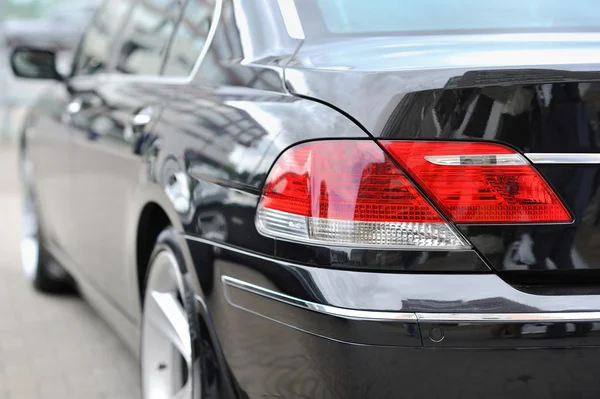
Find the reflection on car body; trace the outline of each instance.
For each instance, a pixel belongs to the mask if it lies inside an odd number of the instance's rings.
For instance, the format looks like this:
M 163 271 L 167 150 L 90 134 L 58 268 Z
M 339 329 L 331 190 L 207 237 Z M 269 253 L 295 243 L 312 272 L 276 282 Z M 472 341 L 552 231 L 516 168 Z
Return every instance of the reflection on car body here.
M 17 76 L 59 80 L 32 107 L 19 140 L 25 192 L 23 254 L 25 272 L 39 290 L 62 291 L 76 285 L 140 358 L 143 398 L 288 398 L 505 397 L 576 397 L 600 392 L 600 383 L 593 373 L 600 354 L 600 263 L 598 256 L 600 137 L 597 7 L 586 0 L 575 5 L 542 0 L 526 5 L 513 0 L 446 5 L 439 2 L 279 0 L 106 0 L 80 42 L 70 76 L 56 73 L 53 52 L 24 47 L 14 52 L 11 63 Z

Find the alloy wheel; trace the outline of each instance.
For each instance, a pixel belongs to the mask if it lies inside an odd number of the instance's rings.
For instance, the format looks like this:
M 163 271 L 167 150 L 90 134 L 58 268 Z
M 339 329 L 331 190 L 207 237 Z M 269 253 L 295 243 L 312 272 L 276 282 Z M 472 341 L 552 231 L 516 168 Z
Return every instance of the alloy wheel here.
M 189 319 L 181 298 L 185 298 L 183 286 L 176 258 L 169 250 L 162 250 L 155 255 L 151 264 L 145 292 L 142 327 L 141 344 L 141 363 L 142 393 L 144 399 L 185 399 L 192 398 L 193 391 L 192 362 L 193 358 Z

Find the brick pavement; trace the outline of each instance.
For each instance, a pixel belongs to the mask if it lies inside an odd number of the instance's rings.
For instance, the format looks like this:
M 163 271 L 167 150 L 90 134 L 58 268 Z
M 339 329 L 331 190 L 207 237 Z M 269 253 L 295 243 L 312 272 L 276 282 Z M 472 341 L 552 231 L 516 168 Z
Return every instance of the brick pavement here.
M 139 399 L 137 361 L 93 309 L 77 296 L 50 296 L 36 293 L 23 278 L 20 267 L 18 249 L 20 200 L 16 172 L 16 158 L 14 149 L 10 147 L 0 147 L 0 399 L 122 399 Z

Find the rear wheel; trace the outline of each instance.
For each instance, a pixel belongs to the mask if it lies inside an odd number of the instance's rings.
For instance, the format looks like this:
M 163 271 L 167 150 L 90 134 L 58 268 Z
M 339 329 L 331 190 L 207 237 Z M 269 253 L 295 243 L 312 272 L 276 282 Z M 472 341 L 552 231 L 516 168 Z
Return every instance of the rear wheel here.
M 20 244 L 21 262 L 24 274 L 38 291 L 47 292 L 61 292 L 72 291 L 73 287 L 71 278 L 65 270 L 57 263 L 52 258 L 44 248 L 42 238 L 42 230 L 40 227 L 40 220 L 31 182 L 31 165 L 25 157 L 22 163 L 23 170 L 22 183 L 23 181 L 21 216 L 21 240 Z
M 178 247 L 172 230 L 168 229 L 161 233 L 150 259 L 145 288 L 142 317 L 140 359 L 142 394 L 143 399 L 162 399 L 167 398 L 186 399 L 200 396 L 200 386 L 194 386 L 194 382 L 200 380 L 198 375 L 200 371 L 199 363 L 195 359 L 195 340 L 198 335 L 198 324 L 195 317 L 194 296 L 184 281 Z

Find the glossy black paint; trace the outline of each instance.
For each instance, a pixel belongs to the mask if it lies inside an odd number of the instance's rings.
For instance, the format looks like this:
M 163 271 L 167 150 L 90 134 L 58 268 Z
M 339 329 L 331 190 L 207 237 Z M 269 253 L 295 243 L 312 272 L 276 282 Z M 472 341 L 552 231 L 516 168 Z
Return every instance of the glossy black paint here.
M 587 291 L 565 294 L 558 292 L 544 294 L 541 290 L 529 292 L 509 284 L 496 274 L 446 274 L 365 272 L 306 266 L 266 257 L 260 254 L 203 239 L 187 236 L 189 248 L 196 264 L 201 265 L 210 279 L 204 282 L 205 293 L 211 293 L 220 283 L 223 275 L 238 279 L 300 299 L 350 309 L 384 311 L 447 313 L 516 313 L 598 311 L 600 307 L 597 296 Z
M 522 348 L 563 348 L 587 346 L 593 347 L 598 346 L 600 338 L 599 330 L 600 324 L 589 322 L 565 323 L 463 323 L 459 324 L 439 323 L 428 323 L 420 322 L 420 328 L 424 335 L 423 343 L 424 347 L 441 348 Z M 438 335 L 444 338 L 438 341 Z
M 229 304 L 259 316 L 275 321 L 288 327 L 302 331 L 309 334 L 332 340 L 350 344 L 378 345 L 387 346 L 421 346 L 421 337 L 419 333 L 419 327 L 416 321 L 402 323 L 390 321 L 370 321 L 345 319 L 301 309 L 279 301 L 271 299 L 236 288 L 222 285 L 225 292 L 219 294 L 226 297 Z
M 567 284 L 575 281 L 593 284 L 600 282 L 597 271 L 600 267 L 597 254 L 598 242 L 597 238 L 600 231 L 598 224 L 600 199 L 598 195 L 599 169 L 597 165 L 539 165 L 538 169 L 554 187 L 575 217 L 573 224 L 558 226 L 531 225 L 513 226 L 463 226 L 461 230 L 498 271 L 506 272 L 518 282 L 541 283 L 553 282 L 557 284 Z M 517 276 L 518 271 L 527 272 L 532 276 Z M 527 253 L 523 254 L 523 248 L 527 248 Z
M 402 96 L 381 130 L 370 131 L 376 136 L 387 139 L 439 139 L 496 141 L 512 146 L 525 153 L 594 153 L 600 151 L 599 110 L 596 101 L 600 87 L 595 81 L 569 82 L 590 75 L 566 74 L 565 82 L 548 83 L 562 74 L 527 71 L 489 72 L 478 78 L 475 73 L 467 74 L 445 88 L 412 92 Z M 598 165 L 538 165 L 538 169 L 561 197 L 574 217 L 574 224 L 562 226 L 498 226 L 462 228 L 472 243 L 496 270 L 578 270 L 599 268 L 594 249 L 597 245 L 598 181 Z M 532 253 L 525 260 L 514 253 L 520 248 Z M 513 80 L 529 81 L 529 84 L 505 84 L 508 75 Z M 568 273 L 574 276 L 580 272 Z
M 395 397 L 409 394 L 430 397 L 477 397 L 491 392 L 498 397 L 541 397 L 550 394 L 566 398 L 581 390 L 594 396 L 600 387 L 589 370 L 597 355 L 598 327 L 590 323 L 511 323 L 419 323 L 420 340 L 410 339 L 416 332 L 405 322 L 387 324 L 365 321 L 347 321 L 330 316 L 327 323 L 326 316 L 242 291 L 228 289 L 228 296 L 223 295 L 219 275 L 232 276 L 257 285 L 308 300 L 344 308 L 441 312 L 526 312 L 566 310 L 565 305 L 580 309 L 597 309 L 597 296 L 546 297 L 524 293 L 511 287 L 494 275 L 470 276 L 381 274 L 354 272 L 294 266 L 281 261 L 274 264 L 256 255 L 228 250 L 190 238 L 189 245 L 195 264 L 211 264 L 214 270 L 213 284 L 205 291 L 208 310 L 215 316 L 214 323 L 226 358 L 240 385 L 250 397 L 299 397 L 315 392 L 328 392 L 327 397 Z M 443 331 L 443 340 L 435 343 L 429 338 L 435 328 Z M 379 344 L 364 346 L 365 341 L 376 337 Z
M 561 52 L 577 49 L 582 55 L 591 50 L 584 41 L 597 39 L 596 34 L 580 34 L 565 42 L 546 42 L 541 35 L 519 35 L 519 45 L 514 44 L 512 35 L 505 35 L 499 45 L 498 35 L 452 36 L 440 43 L 433 37 L 378 37 L 336 38 L 328 42 L 307 40 L 295 56 L 295 60 L 286 70 L 286 82 L 291 91 L 300 95 L 328 102 L 353 118 L 373 137 L 389 139 L 422 139 L 481 140 L 501 142 L 526 153 L 600 153 L 599 109 L 596 100 L 599 88 L 597 65 L 575 65 L 560 57 Z M 575 281 L 599 282 L 596 274 L 587 271 L 599 268 L 594 249 L 597 245 L 596 213 L 598 206 L 598 166 L 556 165 L 537 167 L 558 193 L 574 216 L 574 224 L 567 226 L 508 226 L 462 227 L 465 233 L 478 251 L 495 270 L 511 270 L 511 280 L 531 283 L 537 281 L 556 283 Z M 528 68 L 526 62 L 538 62 L 522 55 L 524 49 L 552 53 L 543 68 Z M 459 59 L 469 59 L 475 68 L 468 70 L 455 63 Z M 525 276 L 530 270 L 545 271 L 543 279 Z M 523 69 L 517 69 L 506 60 L 523 58 Z M 402 64 L 394 71 L 391 55 L 402 58 Z M 344 86 L 356 96 L 345 96 L 334 86 Z M 506 57 L 496 64 L 489 63 L 496 53 Z M 371 105 L 367 110 L 357 98 L 368 98 Z M 421 63 L 441 66 L 437 68 L 418 69 Z M 329 69 L 334 66 L 347 72 L 334 73 Z M 368 50 L 373 58 L 360 57 Z M 521 277 L 514 277 L 517 271 L 527 272 Z M 519 249 L 527 254 L 520 256 L 514 254 Z
M 419 395 L 430 398 L 463 398 L 474 397 L 543 398 L 553 396 L 560 398 L 573 398 L 573 393 L 582 390 L 593 397 L 599 391 L 598 381 L 593 371 L 598 352 L 597 348 L 515 350 L 491 349 L 430 349 L 376 346 L 350 345 L 317 337 L 253 315 L 242 310 L 234 309 L 227 320 L 215 321 L 222 333 L 220 337 L 227 358 L 232 359 L 232 371 L 249 397 L 283 398 L 310 397 L 345 398 L 387 398 Z
M 276 0 L 225 0 L 211 42 L 195 76 L 181 79 L 118 75 L 114 69 L 98 75 L 69 77 L 65 83 L 56 83 L 36 103 L 23 128 L 23 148 L 35 163 L 36 184 L 49 251 L 74 275 L 97 308 L 136 351 L 140 319 L 139 282 L 146 270 L 139 260 L 139 228 L 159 220 L 143 218 L 158 208 L 178 232 L 190 284 L 195 289 L 203 337 L 207 391 L 214 397 L 271 398 L 485 397 L 558 397 L 597 396 L 600 388 L 595 372 L 599 356 L 597 326 L 584 323 L 547 325 L 471 323 L 460 324 L 343 319 L 293 306 L 238 289 L 223 288 L 224 275 L 299 299 L 350 310 L 393 312 L 472 313 L 508 313 L 600 311 L 600 290 L 565 279 L 559 288 L 553 273 L 530 274 L 527 266 L 510 261 L 516 242 L 529 233 L 533 242 L 550 244 L 546 250 L 534 249 L 551 260 L 558 270 L 570 268 L 574 252 L 592 269 L 600 269 L 596 261 L 598 196 L 596 166 L 538 167 L 575 215 L 575 223 L 567 226 L 459 226 L 474 248 L 466 251 L 379 251 L 294 244 L 263 237 L 255 229 L 254 218 L 263 183 L 276 158 L 288 147 L 312 139 L 455 139 L 499 141 L 525 152 L 599 152 L 597 64 L 571 64 L 564 54 L 592 54 L 600 49 L 600 37 L 594 33 L 549 38 L 542 35 L 506 36 L 409 37 L 337 38 L 320 41 L 290 37 Z M 151 122 L 142 129 L 133 129 L 132 117 L 151 107 Z M 543 65 L 533 64 L 526 51 L 548 52 Z M 579 279 L 590 280 L 590 270 L 578 270 Z M 503 63 L 491 55 L 504 54 Z
M 359 249 L 351 249 L 333 246 L 327 247 L 318 247 L 287 242 L 277 241 L 274 254 L 278 258 L 312 266 L 352 270 L 371 270 L 375 271 L 424 273 L 455 272 L 469 273 L 490 272 L 489 268 L 474 251 L 411 251 L 389 250 L 383 251 Z

